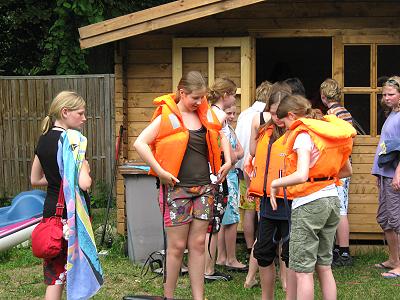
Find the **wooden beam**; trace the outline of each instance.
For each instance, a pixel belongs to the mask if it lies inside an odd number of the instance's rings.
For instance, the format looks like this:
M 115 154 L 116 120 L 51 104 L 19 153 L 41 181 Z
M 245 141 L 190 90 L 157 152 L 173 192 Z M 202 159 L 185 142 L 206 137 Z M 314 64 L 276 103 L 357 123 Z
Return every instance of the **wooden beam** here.
M 79 31 L 81 37 L 80 40 L 81 48 L 87 48 L 114 41 L 137 35 L 182 23 L 205 17 L 260 2 L 266 0 L 221 0 L 217 1 L 213 0 L 208 1 L 188 0 L 184 1 L 183 0 L 163 5 L 153 8 L 153 14 L 146 13 L 147 19 L 144 15 L 144 11 L 135 13 L 125 16 L 119 17 L 119 21 L 114 19 L 80 28 Z M 163 12 L 163 10 L 173 4 L 177 5 L 182 2 L 182 9 L 169 9 Z M 136 19 L 136 14 L 140 16 Z
M 210 87 L 214 84 L 215 78 L 215 47 L 211 46 L 209 47 L 208 48 L 208 86 L 210 86 Z
M 253 74 L 252 73 L 252 37 L 242 37 L 241 40 L 241 111 L 249 107 L 251 102 L 251 91 Z
M 191 9 L 217 2 L 222 0 L 181 0 L 150 8 L 104 21 L 78 28 L 81 39 L 91 37 L 105 32 L 109 32 L 142 23 L 150 20 L 151 19 L 159 18 L 174 14 Z
M 182 48 L 176 40 L 176 39 L 173 40 L 172 53 L 172 67 L 173 65 L 172 72 L 172 91 L 175 91 L 178 85 L 179 81 L 182 76 L 183 69 L 182 62 Z

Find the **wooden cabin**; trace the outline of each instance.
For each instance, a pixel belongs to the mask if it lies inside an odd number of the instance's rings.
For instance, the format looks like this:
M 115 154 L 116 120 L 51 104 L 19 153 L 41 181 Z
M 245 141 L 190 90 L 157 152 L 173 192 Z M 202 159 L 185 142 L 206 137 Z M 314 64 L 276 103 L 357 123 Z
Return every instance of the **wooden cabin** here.
M 304 82 L 308 98 L 319 106 L 319 84 L 328 77 L 337 79 L 343 88 L 343 102 L 364 130 L 366 134 L 357 136 L 352 157 L 354 174 L 351 178 L 349 215 L 351 226 L 351 239 L 383 239 L 383 234 L 375 219 L 377 208 L 377 192 L 376 181 L 370 171 L 384 116 L 379 104 L 380 92 L 379 85 L 384 77 L 400 73 L 400 22 L 398 1 L 268 0 L 181 0 L 80 28 L 81 47 L 86 48 L 113 42 L 115 46 L 115 91 L 116 133 L 121 123 L 128 129 L 124 140 L 123 161 L 138 161 L 138 155 L 133 149 L 133 141 L 148 123 L 154 110 L 152 100 L 157 96 L 174 91 L 181 74 L 189 70 L 199 70 L 206 76 L 209 83 L 222 74 L 228 75 L 238 84 L 238 107 L 243 110 L 253 103 L 256 86 L 264 80 L 274 81 L 296 76 Z M 123 233 L 125 229 L 125 204 L 123 178 L 119 175 L 117 180 L 118 232 Z

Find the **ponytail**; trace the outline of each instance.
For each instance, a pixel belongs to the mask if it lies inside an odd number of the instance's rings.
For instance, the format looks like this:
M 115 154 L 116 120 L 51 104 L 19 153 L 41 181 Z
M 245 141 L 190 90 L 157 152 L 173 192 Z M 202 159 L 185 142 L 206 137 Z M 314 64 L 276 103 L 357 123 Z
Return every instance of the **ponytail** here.
M 47 115 L 42 121 L 41 125 L 42 131 L 42 135 L 44 135 L 49 131 L 52 126 L 52 124 L 51 117 Z

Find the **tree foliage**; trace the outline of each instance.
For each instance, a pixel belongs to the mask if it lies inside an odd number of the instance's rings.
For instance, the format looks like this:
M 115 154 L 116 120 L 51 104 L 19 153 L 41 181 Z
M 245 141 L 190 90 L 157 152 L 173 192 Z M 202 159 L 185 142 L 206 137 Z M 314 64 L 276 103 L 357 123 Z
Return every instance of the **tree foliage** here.
M 26 0 L 10 0 L 5 4 L 0 3 L 1 14 L 0 19 L 0 56 L 2 60 L 0 64 L 0 74 L 9 75 L 67 74 L 80 74 L 87 73 L 89 69 L 85 59 L 89 51 L 80 49 L 78 28 L 87 25 L 91 24 L 171 1 L 161 0 L 144 0 L 140 1 L 124 0 L 58 0 L 54 1 Z

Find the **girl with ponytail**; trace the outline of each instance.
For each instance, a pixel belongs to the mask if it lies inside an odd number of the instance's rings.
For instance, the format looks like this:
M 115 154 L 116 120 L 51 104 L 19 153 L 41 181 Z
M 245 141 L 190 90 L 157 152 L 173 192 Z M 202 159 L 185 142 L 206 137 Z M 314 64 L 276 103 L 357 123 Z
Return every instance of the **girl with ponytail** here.
M 85 113 L 85 102 L 81 96 L 74 92 L 70 91 L 62 91 L 55 97 L 50 106 L 48 113 L 42 122 L 42 133 L 36 146 L 31 172 L 31 182 L 32 186 L 47 186 L 47 191 L 43 211 L 43 219 L 49 218 L 55 215 L 62 180 L 59 165 L 63 160 L 59 155 L 63 155 L 63 150 L 59 148 L 60 142 L 60 138 L 68 129 L 81 129 L 86 120 Z M 62 252 L 54 258 L 44 259 L 43 263 L 44 267 L 44 281 L 47 286 L 45 299 L 61 299 L 64 286 L 66 280 L 67 246 L 67 242 L 64 240 Z M 90 188 L 91 183 L 90 172 L 88 162 L 84 160 L 78 176 L 78 181 L 79 187 L 83 192 L 89 214 L 90 200 L 86 190 Z M 67 212 L 65 203 L 62 217 L 65 230 L 67 227 Z M 82 281 L 82 286 L 86 283 Z
M 288 130 L 285 134 L 285 168 L 283 172 L 286 176 L 272 180 L 270 201 L 273 209 L 277 209 L 276 196 L 283 187 L 293 197 L 289 249 L 289 268 L 295 272 L 297 284 L 297 299 L 314 299 L 314 290 L 313 271 L 317 270 L 324 299 L 337 299 L 336 285 L 331 269 L 333 240 L 339 220 L 340 203 L 336 186 L 341 178 L 351 176 L 351 169 L 349 158 L 352 148 L 352 138 L 356 133 L 354 128 L 347 122 L 332 115 L 323 117 L 320 110 L 312 109 L 310 102 L 302 96 L 296 95 L 290 95 L 282 99 L 277 110 L 277 116 L 285 125 Z

